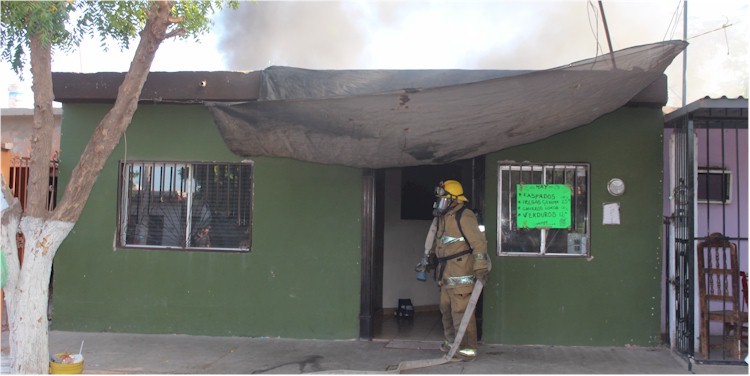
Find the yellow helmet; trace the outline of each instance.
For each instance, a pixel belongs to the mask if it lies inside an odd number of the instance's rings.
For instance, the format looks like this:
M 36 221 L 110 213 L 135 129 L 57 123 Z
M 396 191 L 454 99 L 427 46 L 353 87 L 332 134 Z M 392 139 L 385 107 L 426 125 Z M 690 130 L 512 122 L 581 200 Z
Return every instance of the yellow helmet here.
M 455 198 L 462 202 L 468 202 L 469 200 L 464 196 L 464 192 L 461 183 L 455 180 L 446 180 L 448 181 L 441 182 L 435 191 L 437 197 L 444 198 Z

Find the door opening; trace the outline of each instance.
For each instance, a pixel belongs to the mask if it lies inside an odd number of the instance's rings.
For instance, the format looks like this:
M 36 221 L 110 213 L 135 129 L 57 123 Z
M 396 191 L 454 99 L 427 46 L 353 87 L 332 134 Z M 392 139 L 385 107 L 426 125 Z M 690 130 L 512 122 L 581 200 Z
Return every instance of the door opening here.
M 433 188 L 442 180 L 454 179 L 460 181 L 469 200 L 469 207 L 482 212 L 484 200 L 484 157 L 480 157 L 448 164 L 365 171 L 363 185 L 363 229 L 360 340 L 408 340 L 437 341 L 442 340 L 442 323 L 438 308 L 439 290 L 431 274 L 426 281 L 417 281 L 414 268 L 424 253 L 425 238 L 432 220 Z M 408 299 L 413 303 L 414 313 L 412 318 L 396 316 L 399 300 Z M 481 299 L 476 312 L 480 339 L 481 337 Z

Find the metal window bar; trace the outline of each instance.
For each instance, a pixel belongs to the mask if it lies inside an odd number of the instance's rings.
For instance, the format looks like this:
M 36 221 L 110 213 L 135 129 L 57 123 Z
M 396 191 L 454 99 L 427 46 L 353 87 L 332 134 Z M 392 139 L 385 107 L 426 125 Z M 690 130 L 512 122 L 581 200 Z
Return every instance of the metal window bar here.
M 242 228 L 250 225 L 252 198 L 252 164 L 226 164 L 163 162 L 124 162 L 123 175 L 123 195 L 121 215 L 122 227 L 121 234 L 126 234 L 123 244 L 151 248 L 204 248 L 235 250 L 249 250 L 249 228 Z M 142 226 L 146 226 L 150 237 L 145 245 L 130 242 L 137 221 Z M 206 242 L 199 244 L 195 241 L 209 231 L 219 240 L 217 245 Z M 162 241 L 163 236 L 169 236 L 168 230 L 178 230 L 179 240 Z M 170 226 L 162 229 L 158 226 Z
M 721 232 L 727 241 L 734 241 L 739 256 L 743 251 L 742 243 L 747 241 L 747 237 L 743 237 L 741 233 L 743 219 L 741 212 L 743 202 L 741 184 L 743 170 L 740 166 L 741 157 L 739 128 L 736 123 L 732 123 L 734 131 L 735 172 L 734 183 L 736 190 L 736 198 L 732 204 L 736 205 L 736 227 L 728 229 L 729 208 L 730 204 L 724 199 L 726 192 L 730 188 L 726 186 L 726 180 L 721 183 L 720 218 L 712 217 L 711 208 L 708 204 L 703 206 L 707 233 L 700 237 L 695 237 L 708 239 L 712 229 L 712 224 L 716 221 L 720 221 Z M 726 139 L 729 135 L 725 122 L 719 122 L 720 126 L 716 127 L 710 127 L 708 122 L 703 122 L 703 127 L 697 127 L 705 131 L 705 140 L 706 166 L 714 165 L 710 159 L 713 154 L 711 149 L 712 141 L 711 129 L 719 129 L 720 147 L 720 165 L 723 169 L 727 169 L 727 148 L 729 144 Z M 721 304 L 724 311 L 734 308 L 733 304 L 739 304 L 739 312 L 745 312 L 744 302 L 739 299 L 744 299 L 744 291 L 732 300 L 729 295 L 740 291 L 739 270 L 733 275 L 725 274 L 722 281 L 723 285 L 722 289 L 723 295 Z M 727 343 L 729 341 L 734 341 L 737 336 L 730 335 L 730 331 L 723 327 L 719 336 L 709 334 L 709 342 L 715 342 L 716 337 L 720 338 L 720 352 L 709 352 L 708 359 L 705 359 L 704 363 L 725 362 L 736 362 L 731 353 L 727 353 L 727 348 L 735 344 Z M 747 340 L 740 338 L 740 344 L 746 353 Z M 729 268 L 727 257 L 721 259 L 723 268 Z M 712 185 L 706 184 L 706 196 L 711 197 L 710 190 Z M 742 328 L 734 328 L 735 331 L 742 331 Z M 737 231 L 737 234 L 728 234 L 733 231 Z
M 18 198 L 22 206 L 22 210 L 26 209 L 30 171 L 30 158 L 16 157 L 10 160 L 8 184 L 14 197 Z M 59 171 L 59 153 L 56 151 L 49 163 L 49 170 L 48 193 L 46 201 L 46 206 L 48 211 L 52 211 L 56 206 L 57 186 Z
M 695 300 L 693 287 L 694 243 L 693 187 L 694 177 L 693 167 L 694 155 L 694 136 L 693 121 L 685 117 L 675 129 L 676 163 L 675 162 L 676 185 L 674 194 L 675 200 L 675 236 L 676 274 L 674 278 L 677 289 L 676 304 L 676 347 L 678 351 L 691 357 L 694 355 L 694 320 L 693 309 Z
M 185 183 L 187 192 L 187 199 L 186 216 L 184 238 L 184 243 L 186 247 L 192 247 L 191 241 L 192 229 L 192 218 L 193 201 L 195 194 L 195 187 L 193 183 L 194 176 L 193 175 L 193 168 L 189 168 L 187 172 L 188 174 L 187 182 Z
M 672 348 L 688 359 L 693 357 L 693 328 L 692 314 L 693 300 L 692 277 L 692 235 L 688 234 L 692 231 L 692 210 L 692 186 L 691 169 L 685 167 L 691 165 L 693 148 L 691 123 L 690 125 L 687 116 L 677 119 L 672 136 L 671 183 L 671 215 L 665 218 L 665 225 L 669 238 L 665 240 L 665 244 L 669 244 L 672 253 L 668 254 L 666 267 L 667 277 L 667 290 L 672 290 L 675 295 L 667 295 L 667 302 L 671 297 L 674 320 L 668 327 L 674 329 L 674 333 L 670 331 L 669 342 Z M 667 322 L 671 322 L 671 315 L 667 314 Z
M 510 254 L 517 252 L 503 250 L 502 244 L 506 236 L 503 232 L 503 228 L 514 229 L 516 219 L 513 214 L 517 208 L 515 207 L 516 203 L 513 199 L 514 192 L 517 184 L 569 184 L 573 190 L 574 197 L 579 194 L 587 195 L 588 175 L 580 170 L 583 166 L 576 164 L 522 164 L 505 165 L 501 164 L 499 168 L 499 174 L 501 181 L 498 187 L 498 193 L 500 208 L 498 223 L 500 227 L 501 237 L 499 247 L 500 253 Z M 571 232 L 580 232 L 588 235 L 588 218 L 584 217 L 579 224 L 578 211 L 587 211 L 588 204 L 580 208 L 575 201 L 570 204 L 576 208 L 572 210 L 573 219 Z M 537 232 L 541 243 L 532 254 L 545 255 L 547 250 L 546 239 L 550 231 L 545 229 L 532 229 Z M 553 254 L 565 256 L 568 252 L 558 252 Z M 539 173 L 539 178 L 535 178 L 534 172 Z M 588 246 L 584 253 L 588 254 Z M 507 225 L 502 224 L 504 219 Z
M 244 191 L 242 185 L 243 177 L 244 179 L 243 172 L 244 172 L 242 168 L 238 168 L 238 178 L 239 176 L 238 182 L 236 210 L 237 210 L 237 226 L 244 224 L 242 222 L 243 217 L 242 204 L 243 193 Z
M 23 210 L 25 210 L 26 204 L 28 180 L 29 178 L 29 164 L 30 160 L 27 158 L 13 158 L 10 162 L 10 173 L 9 184 L 13 193 L 13 196 L 18 198 L 21 204 Z
M 568 164 L 554 164 L 541 166 L 544 172 L 543 184 L 564 184 L 570 186 L 572 191 L 571 199 L 571 227 L 568 229 L 541 229 L 545 240 L 545 246 L 542 250 L 542 254 L 553 253 L 557 255 L 565 255 L 570 253 L 567 247 L 564 251 L 550 252 L 549 247 L 552 245 L 547 245 L 547 239 L 551 236 L 550 240 L 557 238 L 560 234 L 565 233 L 568 237 L 572 233 L 579 233 L 579 228 L 577 207 L 579 193 L 578 188 L 578 173 L 581 166 Z M 582 190 L 579 194 L 586 194 Z M 584 230 L 584 234 L 589 232 Z

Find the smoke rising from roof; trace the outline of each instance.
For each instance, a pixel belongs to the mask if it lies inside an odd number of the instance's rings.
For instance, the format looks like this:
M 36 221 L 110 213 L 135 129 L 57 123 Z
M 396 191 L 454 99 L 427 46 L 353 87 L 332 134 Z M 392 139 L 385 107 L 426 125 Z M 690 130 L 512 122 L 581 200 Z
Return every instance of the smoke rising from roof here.
M 217 22 L 218 42 L 229 70 L 260 70 L 273 64 L 315 69 L 546 69 L 560 66 L 609 52 L 598 3 L 593 1 L 516 1 L 438 2 L 416 1 L 270 2 L 241 2 L 239 10 L 223 12 Z M 694 36 L 727 24 L 733 26 L 688 40 L 688 102 L 708 95 L 747 96 L 747 24 L 747 3 L 736 1 L 689 2 L 688 36 Z M 682 4 L 676 1 L 604 1 L 604 9 L 614 50 L 671 39 L 682 39 Z M 682 59 L 678 58 L 666 72 L 670 79 L 670 105 L 679 105 L 682 93 Z
M 356 54 L 365 43 L 365 36 L 357 29 L 354 18 L 349 15 L 342 3 L 330 2 L 262 2 L 242 2 L 238 10 L 224 13 L 224 18 L 216 25 L 223 30 L 219 42 L 219 48 L 226 53 L 227 65 L 230 70 L 259 70 L 271 65 L 285 65 L 316 69 L 328 69 L 355 65 L 358 58 Z

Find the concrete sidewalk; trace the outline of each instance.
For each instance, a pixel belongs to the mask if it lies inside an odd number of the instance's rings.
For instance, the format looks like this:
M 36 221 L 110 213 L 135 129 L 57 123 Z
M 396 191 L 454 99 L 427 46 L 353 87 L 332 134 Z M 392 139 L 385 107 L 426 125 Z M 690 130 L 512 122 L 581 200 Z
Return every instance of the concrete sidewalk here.
M 54 352 L 77 352 L 83 340 L 85 362 L 84 373 L 113 374 L 245 374 L 354 373 L 384 373 L 403 361 L 441 358 L 442 354 L 438 349 L 439 342 L 391 341 L 337 341 L 171 335 L 157 335 L 50 331 L 50 350 Z M 480 345 L 480 357 L 474 361 L 453 363 L 411 370 L 405 373 L 422 374 L 661 374 L 724 373 L 748 374 L 748 366 L 714 366 L 688 369 L 688 364 L 665 348 L 613 347 L 573 347 Z M 7 332 L 3 332 L 3 345 L 7 345 Z

